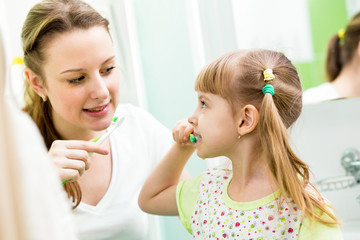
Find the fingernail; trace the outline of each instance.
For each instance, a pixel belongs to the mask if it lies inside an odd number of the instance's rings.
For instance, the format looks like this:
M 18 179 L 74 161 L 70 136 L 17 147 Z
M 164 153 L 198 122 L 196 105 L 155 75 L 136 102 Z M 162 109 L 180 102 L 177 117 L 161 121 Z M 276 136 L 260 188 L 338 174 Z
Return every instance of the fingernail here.
M 106 149 L 104 149 L 105 154 L 108 154 L 110 152 Z

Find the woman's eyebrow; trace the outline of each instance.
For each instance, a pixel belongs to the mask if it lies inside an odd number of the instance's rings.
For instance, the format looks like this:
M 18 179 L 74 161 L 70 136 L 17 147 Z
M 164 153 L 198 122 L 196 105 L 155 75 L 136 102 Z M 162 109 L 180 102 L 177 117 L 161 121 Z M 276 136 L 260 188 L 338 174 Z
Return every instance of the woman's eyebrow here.
M 72 72 L 80 72 L 86 70 L 82 68 L 75 68 L 73 69 L 69 69 L 64 71 L 59 74 L 62 74 Z M 112 61 L 115 57 L 116 56 L 112 56 L 110 57 L 104 61 L 101 65 L 103 65 L 107 63 L 108 62 Z
M 103 62 L 102 65 L 106 64 L 107 62 L 112 61 L 115 57 L 116 56 L 112 56 L 110 57 Z

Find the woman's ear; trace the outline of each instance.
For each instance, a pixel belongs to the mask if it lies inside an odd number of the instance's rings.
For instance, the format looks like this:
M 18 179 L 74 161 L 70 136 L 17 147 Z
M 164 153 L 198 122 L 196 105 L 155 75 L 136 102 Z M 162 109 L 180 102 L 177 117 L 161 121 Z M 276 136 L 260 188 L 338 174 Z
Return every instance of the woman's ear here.
M 240 136 L 242 136 L 252 132 L 256 127 L 258 123 L 259 119 L 259 113 L 255 106 L 251 105 L 245 105 L 240 112 L 238 123 L 238 132 Z
M 24 72 L 25 74 L 26 79 L 30 85 L 33 90 L 40 96 L 45 96 L 47 95 L 46 92 L 42 79 L 29 68 L 25 68 Z

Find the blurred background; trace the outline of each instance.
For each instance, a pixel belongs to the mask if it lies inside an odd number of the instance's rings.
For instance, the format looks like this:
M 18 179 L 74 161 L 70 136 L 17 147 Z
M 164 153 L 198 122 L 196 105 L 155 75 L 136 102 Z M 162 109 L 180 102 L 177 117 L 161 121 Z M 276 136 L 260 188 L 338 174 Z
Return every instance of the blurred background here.
M 220 55 L 232 50 L 242 48 L 267 48 L 284 52 L 298 69 L 304 90 L 317 85 L 325 81 L 324 64 L 328 39 L 345 26 L 347 22 L 360 8 L 360 0 L 261 0 L 148 0 L 85 0 L 110 20 L 112 35 L 116 49 L 119 66 L 123 69 L 124 76 L 121 80 L 121 101 L 134 104 L 146 109 L 171 130 L 177 120 L 187 118 L 195 108 L 197 99 L 193 86 L 197 74 L 204 65 Z M 20 33 L 27 12 L 38 0 L 14 0 L 10 1 L 0 0 L 0 26 L 4 33 L 6 64 L 9 68 L 7 79 L 6 93 L 8 97 L 13 97 L 21 106 L 22 88 L 22 73 L 15 66 L 10 67 L 14 58 L 22 55 Z M 177 217 L 160 217 L 164 239 L 180 240 L 190 238 L 184 229 Z M 206 162 L 194 156 L 188 164 L 187 168 L 192 175 L 197 175 L 207 167 Z

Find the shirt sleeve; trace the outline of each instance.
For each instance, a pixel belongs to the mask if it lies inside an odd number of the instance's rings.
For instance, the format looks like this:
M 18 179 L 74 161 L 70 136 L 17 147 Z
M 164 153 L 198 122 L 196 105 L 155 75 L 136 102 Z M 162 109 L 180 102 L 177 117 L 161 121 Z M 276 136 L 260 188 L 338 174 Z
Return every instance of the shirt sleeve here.
M 319 240 L 343 240 L 343 238 L 339 225 L 333 225 L 325 224 L 321 222 L 317 221 L 314 221 L 311 225 L 311 221 L 308 217 L 303 220 L 303 221 L 300 227 L 299 236 L 299 240 L 310 240 L 314 239 Z
M 185 180 L 181 182 L 177 185 L 176 192 L 176 198 L 179 215 L 180 218 L 187 231 L 192 234 L 191 223 L 191 216 L 195 208 L 198 199 L 199 193 L 200 184 L 202 179 L 203 173 L 197 176 L 197 177 Z

